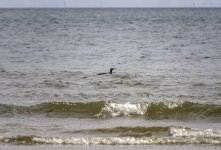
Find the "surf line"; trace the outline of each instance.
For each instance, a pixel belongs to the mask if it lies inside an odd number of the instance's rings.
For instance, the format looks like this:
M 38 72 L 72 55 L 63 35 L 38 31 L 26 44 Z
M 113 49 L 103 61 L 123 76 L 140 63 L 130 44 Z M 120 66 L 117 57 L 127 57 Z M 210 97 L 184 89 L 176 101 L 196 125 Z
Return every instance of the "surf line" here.
M 105 73 L 99 73 L 96 75 L 103 75 L 108 74 L 112 74 L 114 69 L 117 69 L 115 68 L 110 68 L 110 71 Z

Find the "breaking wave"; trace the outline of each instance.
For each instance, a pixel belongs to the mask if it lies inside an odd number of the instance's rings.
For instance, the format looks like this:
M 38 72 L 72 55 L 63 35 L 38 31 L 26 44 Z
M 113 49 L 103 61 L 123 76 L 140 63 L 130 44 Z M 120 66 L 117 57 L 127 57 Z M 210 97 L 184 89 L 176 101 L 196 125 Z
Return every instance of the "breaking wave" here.
M 203 130 L 191 128 L 179 127 L 116 127 L 118 128 L 107 129 L 103 129 L 87 130 L 90 131 L 97 132 L 106 134 L 107 133 L 114 133 L 118 132 L 125 133 L 131 132 L 132 133 L 151 132 L 155 133 L 154 135 L 142 136 L 141 137 L 135 136 L 114 136 L 106 137 L 108 136 L 101 137 L 103 136 L 97 137 L 80 137 L 82 138 L 76 137 L 67 138 L 55 137 L 49 137 L 27 136 L 4 137 L 0 137 L 0 142 L 4 143 L 21 144 L 25 145 L 44 144 L 60 144 L 83 145 L 163 145 L 167 145 L 194 144 L 199 145 L 204 144 L 217 145 L 221 145 L 221 131 L 212 130 L 212 129 Z M 75 131 L 78 132 L 86 132 L 82 130 L 83 131 Z
M 214 120 L 218 121 L 221 117 L 221 105 L 205 104 L 187 102 L 149 102 L 137 103 L 133 104 L 128 102 L 123 104 L 114 102 L 108 102 L 100 101 L 98 102 L 79 103 L 63 102 L 54 102 L 42 103 L 37 105 L 29 106 L 21 106 L 4 104 L 0 104 L 0 117 L 13 117 L 17 115 L 26 115 L 30 116 L 35 115 L 43 115 L 47 117 L 83 117 L 95 118 L 118 117 L 143 117 L 146 119 L 199 119 Z

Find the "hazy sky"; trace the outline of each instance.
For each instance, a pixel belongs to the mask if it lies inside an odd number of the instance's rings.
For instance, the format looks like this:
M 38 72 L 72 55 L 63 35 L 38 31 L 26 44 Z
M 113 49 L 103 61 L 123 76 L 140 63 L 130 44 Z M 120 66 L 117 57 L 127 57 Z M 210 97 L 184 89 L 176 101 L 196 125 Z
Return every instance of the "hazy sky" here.
M 65 7 L 114 7 L 221 7 L 221 0 L 0 0 L 0 7 Z

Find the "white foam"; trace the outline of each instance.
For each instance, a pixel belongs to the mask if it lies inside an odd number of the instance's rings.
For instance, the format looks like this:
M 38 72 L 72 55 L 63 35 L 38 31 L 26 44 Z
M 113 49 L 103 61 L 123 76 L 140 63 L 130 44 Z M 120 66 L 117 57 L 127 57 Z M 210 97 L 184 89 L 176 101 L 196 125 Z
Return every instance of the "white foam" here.
M 125 116 L 136 115 L 140 115 L 138 116 L 144 115 L 150 105 L 151 104 L 156 104 L 154 103 L 155 102 L 147 103 L 142 103 L 132 104 L 128 102 L 124 104 L 117 103 L 113 102 L 109 102 L 105 104 L 104 108 L 102 108 L 102 111 L 97 115 L 100 116 L 106 116 L 106 115 L 114 117 L 119 116 Z M 163 102 L 163 104 L 170 109 L 174 109 L 174 108 L 178 107 L 184 103 L 180 102 L 174 102 L 167 101 Z M 155 103 L 158 104 L 160 103 Z
M 184 103 L 182 102 L 174 102 L 168 101 L 164 101 L 163 104 L 167 106 L 169 109 L 173 109 L 177 107 L 178 107 Z
M 142 138 L 124 137 L 103 137 L 83 138 L 68 138 L 64 139 L 58 138 L 40 138 L 36 137 L 32 139 L 33 141 L 45 144 L 64 144 L 83 145 L 152 145 L 165 144 L 163 145 L 172 144 L 216 144 L 220 145 L 221 143 L 221 139 L 213 139 L 195 138 L 176 138 L 172 137 L 162 138 L 150 138 L 146 137 Z
M 111 116 L 121 116 L 138 115 L 144 115 L 144 114 L 146 111 L 148 104 L 143 104 L 139 103 L 137 104 L 133 104 L 129 103 L 129 102 L 124 104 L 120 104 L 112 102 L 110 102 L 106 104 L 105 107 L 104 107 L 99 115 L 101 116 L 105 116 L 103 115 L 107 114 Z
M 221 131 L 217 131 L 212 129 L 203 130 L 191 128 L 179 127 L 180 128 L 176 127 L 172 127 L 170 130 L 170 134 L 174 137 L 201 137 L 206 138 L 210 137 L 217 138 L 221 138 Z

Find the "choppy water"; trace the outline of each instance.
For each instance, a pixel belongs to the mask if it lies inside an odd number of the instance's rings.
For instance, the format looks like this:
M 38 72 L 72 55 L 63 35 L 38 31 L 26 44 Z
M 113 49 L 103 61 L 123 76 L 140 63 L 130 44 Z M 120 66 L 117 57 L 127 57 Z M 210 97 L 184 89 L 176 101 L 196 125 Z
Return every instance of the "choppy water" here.
M 92 145 L 90 149 L 101 149 L 110 147 L 96 147 L 93 145 L 131 145 L 126 149 L 142 149 L 148 147 L 129 147 L 135 145 L 167 145 L 168 149 L 179 148 L 196 149 L 195 144 L 201 148 L 220 148 L 221 142 L 221 38 L 221 9 L 0 9 L 0 16 L 0 142 L 2 147 L 14 149 L 13 145 L 46 145 L 43 148 L 52 149 L 60 147 L 48 147 L 47 145 Z M 112 75 L 107 74 L 100 76 L 96 75 L 101 72 L 108 72 L 111 67 L 117 68 Z M 163 146 L 153 147 L 149 146 L 148 149 L 165 149 Z

